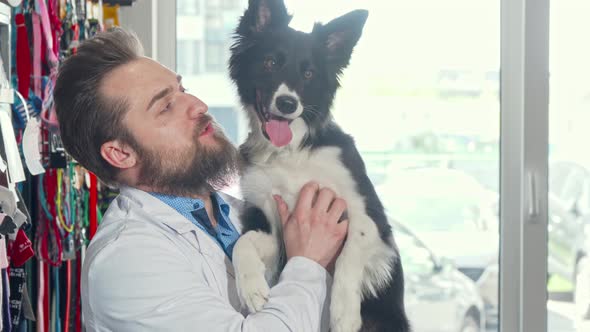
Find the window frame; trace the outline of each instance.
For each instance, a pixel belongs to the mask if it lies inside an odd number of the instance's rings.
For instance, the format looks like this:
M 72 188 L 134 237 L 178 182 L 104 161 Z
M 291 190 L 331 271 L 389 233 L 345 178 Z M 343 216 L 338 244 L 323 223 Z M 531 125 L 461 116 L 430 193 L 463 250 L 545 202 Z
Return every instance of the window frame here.
M 549 0 L 501 0 L 501 85 L 500 186 L 500 228 L 500 331 L 517 331 L 524 332 L 547 331 L 547 321 L 548 185 L 549 43 Z

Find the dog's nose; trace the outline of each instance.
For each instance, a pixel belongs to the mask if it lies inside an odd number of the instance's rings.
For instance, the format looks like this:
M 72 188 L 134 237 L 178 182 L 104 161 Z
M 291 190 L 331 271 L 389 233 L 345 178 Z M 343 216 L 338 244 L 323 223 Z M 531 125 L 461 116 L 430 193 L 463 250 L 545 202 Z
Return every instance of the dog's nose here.
M 277 97 L 276 102 L 276 106 L 279 111 L 285 114 L 289 114 L 294 113 L 298 106 L 298 101 L 294 98 L 293 97 L 284 95 L 285 96 L 281 96 Z

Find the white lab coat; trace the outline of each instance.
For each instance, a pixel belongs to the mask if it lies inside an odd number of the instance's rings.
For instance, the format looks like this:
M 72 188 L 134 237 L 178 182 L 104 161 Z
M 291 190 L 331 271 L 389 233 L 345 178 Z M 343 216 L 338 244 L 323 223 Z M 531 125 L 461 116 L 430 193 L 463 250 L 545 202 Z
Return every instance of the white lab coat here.
M 303 257 L 294 257 L 287 264 L 281 275 L 279 283 L 271 289 L 269 301 L 261 312 L 246 317 L 239 312 L 240 305 L 236 290 L 233 267 L 221 248 L 213 239 L 172 208 L 146 192 L 126 187 L 110 206 L 103 219 L 97 233 L 89 245 L 83 266 L 81 286 L 83 317 L 87 331 L 229 331 L 310 332 L 327 330 L 327 291 L 331 282 L 330 277 L 320 265 Z M 231 205 L 231 220 L 236 223 L 240 207 L 235 204 L 237 200 L 224 196 L 225 200 Z

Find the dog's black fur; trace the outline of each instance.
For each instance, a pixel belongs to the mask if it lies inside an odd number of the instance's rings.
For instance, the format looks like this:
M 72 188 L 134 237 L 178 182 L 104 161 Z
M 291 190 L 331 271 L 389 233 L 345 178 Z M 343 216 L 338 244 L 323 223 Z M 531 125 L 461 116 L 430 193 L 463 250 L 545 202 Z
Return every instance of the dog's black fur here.
M 277 87 L 284 83 L 297 93 L 305 109 L 301 115 L 309 130 L 298 148 L 314 150 L 324 147 L 337 147 L 342 151 L 340 162 L 350 171 L 356 184 L 355 190 L 365 199 L 366 213 L 374 222 L 383 241 L 396 250 L 391 228 L 381 203 L 367 175 L 364 163 L 356 148 L 352 137 L 342 131 L 333 121 L 330 111 L 339 83 L 339 76 L 349 63 L 353 49 L 360 37 L 369 12 L 362 10 L 357 10 L 334 20 L 325 25 L 316 24 L 311 33 L 304 33 L 288 27 L 291 17 L 288 13 L 282 0 L 250 0 L 249 8 L 244 14 L 236 31 L 236 41 L 231 50 L 230 74 L 237 87 L 241 102 L 246 106 L 257 110 L 249 116 L 260 119 L 263 124 L 264 115 L 260 109 L 268 106 Z M 392 264 L 391 278 L 387 286 L 381 289 L 377 298 L 365 294 L 361 307 L 363 325 L 361 331 L 382 331 L 403 332 L 410 330 L 404 307 L 404 284 L 402 266 L 399 256 Z M 249 207 L 242 218 L 244 233 L 254 230 L 271 233 L 271 224 L 259 207 Z M 247 167 L 258 151 L 256 145 L 246 143 L 239 149 Z M 263 128 L 252 128 L 252 130 L 262 130 L 267 138 Z M 308 72 L 312 72 L 311 79 Z

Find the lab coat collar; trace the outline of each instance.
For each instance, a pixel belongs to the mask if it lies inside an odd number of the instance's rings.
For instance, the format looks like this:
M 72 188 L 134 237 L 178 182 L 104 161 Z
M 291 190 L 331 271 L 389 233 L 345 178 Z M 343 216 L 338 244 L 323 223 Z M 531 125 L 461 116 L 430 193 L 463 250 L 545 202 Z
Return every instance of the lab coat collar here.
M 137 204 L 140 209 L 152 219 L 155 219 L 160 221 L 178 233 L 183 235 L 198 228 L 174 209 L 145 191 L 130 187 L 121 187 L 120 190 L 121 195 L 130 200 L 129 204 Z M 127 209 L 133 208 L 131 206 L 124 207 Z
M 155 219 L 159 219 L 170 228 L 180 234 L 184 234 L 199 228 L 197 227 L 174 209 L 160 200 L 146 192 L 132 187 L 125 186 L 120 188 L 120 194 L 128 199 L 132 202 L 138 205 L 138 207 Z M 230 212 L 230 220 L 239 232 L 241 230 L 241 226 L 239 222 L 239 217 L 243 206 L 243 202 L 225 193 L 217 192 L 231 207 Z
M 120 188 L 119 204 L 124 204 L 119 207 L 126 210 L 139 209 L 147 217 L 154 221 L 163 223 L 171 229 L 186 238 L 190 238 L 192 232 L 197 242 L 194 246 L 205 256 L 211 257 L 217 263 L 221 262 L 227 266 L 229 261 L 220 245 L 201 229 L 192 223 L 174 209 L 157 198 L 144 191 L 131 187 L 124 186 Z M 237 232 L 241 232 L 241 226 L 239 220 L 240 214 L 243 206 L 243 202 L 229 195 L 219 192 L 223 199 L 231 206 L 230 213 L 230 220 L 236 228 Z M 233 274 L 233 269 L 228 269 L 228 273 Z M 228 267 L 232 267 L 230 262 Z

